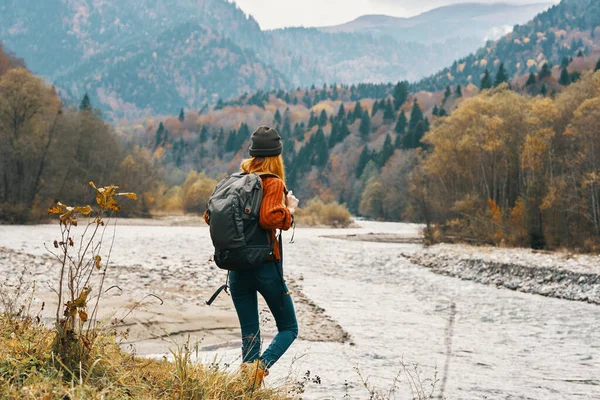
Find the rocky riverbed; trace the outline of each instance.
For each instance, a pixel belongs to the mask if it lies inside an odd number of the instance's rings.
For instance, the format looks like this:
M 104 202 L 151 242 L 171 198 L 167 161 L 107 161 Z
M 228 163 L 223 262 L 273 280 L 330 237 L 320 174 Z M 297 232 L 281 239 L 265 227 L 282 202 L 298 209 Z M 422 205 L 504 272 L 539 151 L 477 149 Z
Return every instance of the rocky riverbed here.
M 402 253 L 401 256 L 420 266 L 427 268 L 436 273 L 489 285 L 493 285 L 523 292 L 564 299 L 600 304 L 600 255 L 581 255 L 557 252 L 534 251 L 529 249 L 513 248 L 476 247 L 467 245 L 451 244 L 439 244 L 424 249 L 417 253 Z

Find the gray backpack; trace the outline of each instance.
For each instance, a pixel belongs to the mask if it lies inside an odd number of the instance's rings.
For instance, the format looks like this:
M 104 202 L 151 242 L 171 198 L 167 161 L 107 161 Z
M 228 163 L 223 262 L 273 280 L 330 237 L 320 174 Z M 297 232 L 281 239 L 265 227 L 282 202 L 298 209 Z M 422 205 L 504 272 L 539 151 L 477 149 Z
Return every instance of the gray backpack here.
M 207 210 L 210 226 L 210 235 L 215 249 L 214 260 L 219 268 L 231 271 L 238 271 L 255 267 L 263 263 L 273 252 L 273 247 L 269 233 L 259 226 L 259 213 L 263 196 L 263 190 L 261 178 L 258 174 L 235 173 L 219 183 L 208 201 Z M 263 177 L 268 176 L 277 177 L 273 175 L 260 174 Z

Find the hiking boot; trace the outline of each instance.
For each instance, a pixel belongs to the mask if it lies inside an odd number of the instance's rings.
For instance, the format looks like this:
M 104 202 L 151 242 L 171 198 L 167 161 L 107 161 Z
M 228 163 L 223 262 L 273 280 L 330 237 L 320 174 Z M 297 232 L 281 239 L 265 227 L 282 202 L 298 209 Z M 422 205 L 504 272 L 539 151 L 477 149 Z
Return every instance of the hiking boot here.
M 263 383 L 264 377 L 269 375 L 268 369 L 264 366 L 260 360 L 255 361 L 250 363 L 242 363 L 240 366 L 240 371 L 244 377 L 245 380 L 254 388 L 260 387 Z

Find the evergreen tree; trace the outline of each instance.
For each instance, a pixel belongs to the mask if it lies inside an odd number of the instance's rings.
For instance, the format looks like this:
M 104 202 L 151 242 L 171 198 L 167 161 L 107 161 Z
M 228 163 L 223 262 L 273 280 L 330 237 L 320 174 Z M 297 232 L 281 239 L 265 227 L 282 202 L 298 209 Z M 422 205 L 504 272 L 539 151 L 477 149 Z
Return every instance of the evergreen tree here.
M 551 71 L 551 67 L 547 61 L 542 67 L 542 68 L 538 75 L 538 80 L 541 81 L 549 77 L 551 77 L 552 73 Z
M 227 140 L 225 144 L 225 151 L 228 152 L 234 151 L 235 147 L 237 133 L 236 130 L 232 130 L 229 134 Z
M 438 116 L 439 110 L 437 104 L 436 104 L 433 109 L 432 111 L 432 115 L 434 116 Z
M 373 117 L 375 116 L 378 111 L 380 107 L 379 103 L 376 99 L 373 104 L 371 115 Z
M 180 122 L 183 122 L 185 119 L 185 115 L 184 110 L 185 109 L 181 108 L 178 119 L 179 119 Z
M 344 139 L 350 135 L 350 130 L 349 130 L 346 118 L 345 118 L 341 120 L 338 136 L 338 142 L 342 142 Z
M 567 57 L 563 57 L 563 58 L 561 62 L 561 68 L 567 68 L 569 66 L 570 62 L 569 58 Z
M 508 76 L 504 66 L 504 63 L 500 63 L 500 65 L 497 73 L 495 78 L 494 85 L 495 87 L 500 85 L 503 83 L 508 82 L 509 77 Z
M 595 70 L 593 71 L 599 71 L 600 69 L 600 59 L 599 59 L 595 67 Z
M 318 124 L 321 127 L 323 127 L 327 125 L 328 118 L 327 115 L 326 111 L 323 109 L 319 117 Z
M 329 148 L 332 148 L 338 143 L 339 139 L 339 127 L 337 121 L 332 124 L 332 128 L 329 136 L 329 140 L 328 142 Z
M 296 123 L 294 127 L 294 131 L 293 136 L 300 142 L 304 140 L 304 131 L 298 123 Z
M 383 116 L 384 120 L 388 120 L 389 121 L 394 120 L 395 116 L 395 112 L 392 103 L 390 99 L 388 99 L 385 103 L 384 114 Z
M 462 97 L 463 96 L 462 91 L 461 85 L 459 85 L 461 84 L 457 85 L 455 92 L 455 97 L 458 98 Z
M 578 54 L 577 52 L 577 57 L 582 58 L 580 57 L 584 57 L 584 54 L 582 50 L 579 50 Z
M 440 107 L 438 111 L 438 117 L 443 117 L 447 116 L 447 114 L 446 110 L 442 107 Z
M 291 103 L 291 99 L 289 93 L 286 92 L 284 99 L 284 101 L 287 103 L 285 104 L 289 104 Z
M 323 129 L 319 128 L 313 138 L 314 139 L 313 144 L 313 148 L 315 152 L 315 165 L 321 167 L 325 166 L 328 161 L 329 152 L 326 140 L 324 134 Z
M 407 124 L 407 119 L 404 111 L 402 111 L 399 115 L 394 129 L 396 133 L 402 135 L 405 133 Z
M 443 99 L 442 104 L 446 104 L 445 103 L 452 94 L 452 92 L 450 87 L 449 84 L 446 88 Z
M 526 83 L 526 86 L 531 86 L 536 84 L 536 77 L 534 73 L 530 73 L 529 77 Z
M 85 93 L 83 98 L 80 104 L 79 109 L 82 111 L 88 111 L 92 109 L 91 103 L 89 97 L 87 93 Z
M 224 108 L 224 104 L 221 98 L 219 98 L 216 105 L 214 109 L 216 110 L 220 110 Z
M 337 84 L 334 83 L 332 86 L 332 99 L 333 101 L 337 101 L 339 95 L 338 94 Z
M 309 129 L 318 124 L 318 120 L 315 115 L 312 109 L 309 117 L 308 126 Z
M 286 112 L 285 114 L 284 121 L 281 132 L 282 137 L 286 139 L 290 137 L 292 133 L 291 127 L 291 123 L 289 115 L 290 114 Z
M 206 127 L 207 126 L 203 126 L 200 133 L 199 137 L 200 143 L 204 143 L 207 141 L 208 137 L 208 131 Z
M 162 141 L 163 134 L 165 130 L 164 126 L 162 122 L 160 122 L 159 126 L 156 132 L 156 138 L 155 145 L 155 149 L 159 146 Z
M 363 111 L 361 105 L 359 101 L 356 101 L 355 107 L 352 115 L 353 121 L 359 119 L 361 119 L 363 115 Z
M 365 145 L 359 157 L 359 158 L 356 169 L 356 177 L 359 178 L 362 174 L 371 157 L 370 151 L 369 151 L 367 146 Z
M 393 145 L 392 144 L 391 136 L 387 133 L 386 138 L 384 144 L 381 151 L 378 156 L 378 164 L 379 168 L 383 167 L 387 162 L 389 159 L 393 154 L 395 149 Z
M 279 109 L 277 109 L 274 115 L 274 122 L 275 122 L 281 125 L 282 119 Z
M 313 103 L 308 91 L 307 90 L 302 100 L 307 108 L 309 109 L 312 108 Z
M 405 83 L 403 82 L 398 82 L 394 88 L 393 96 L 394 100 L 394 110 L 396 111 L 403 105 L 406 100 L 408 96 L 408 89 Z
M 359 132 L 361 136 L 364 140 L 368 139 L 371 133 L 371 120 L 368 113 L 366 111 L 362 116 L 359 128 Z
M 547 93 L 547 89 L 545 84 L 543 84 L 541 88 L 540 93 L 542 96 L 546 97 Z
M 571 82 L 569 74 L 566 68 L 562 68 L 561 73 L 559 80 L 559 84 L 560 84 L 564 86 L 568 86 Z
M 337 116 L 337 119 L 340 120 L 346 117 L 346 113 L 343 102 L 340 106 Z
M 490 89 L 492 87 L 492 83 L 488 68 L 487 70 L 486 68 L 484 75 L 484 76 L 481 81 L 480 88 L 482 90 Z
M 418 103 L 416 98 L 415 97 L 409 123 L 409 132 L 414 130 L 419 122 L 423 120 L 423 114 Z

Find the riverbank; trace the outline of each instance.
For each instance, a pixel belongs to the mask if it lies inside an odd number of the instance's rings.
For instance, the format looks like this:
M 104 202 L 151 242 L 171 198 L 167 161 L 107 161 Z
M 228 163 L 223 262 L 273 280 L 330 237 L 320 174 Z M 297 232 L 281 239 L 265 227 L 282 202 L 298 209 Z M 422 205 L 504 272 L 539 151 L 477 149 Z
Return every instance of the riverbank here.
M 484 284 L 502 287 L 517 291 L 562 299 L 600 304 L 600 255 L 587 255 L 556 252 L 537 251 L 521 248 L 499 248 L 488 246 L 479 247 L 460 244 L 438 244 L 413 253 L 402 253 L 401 257 L 415 264 L 429 269 L 435 273 Z

